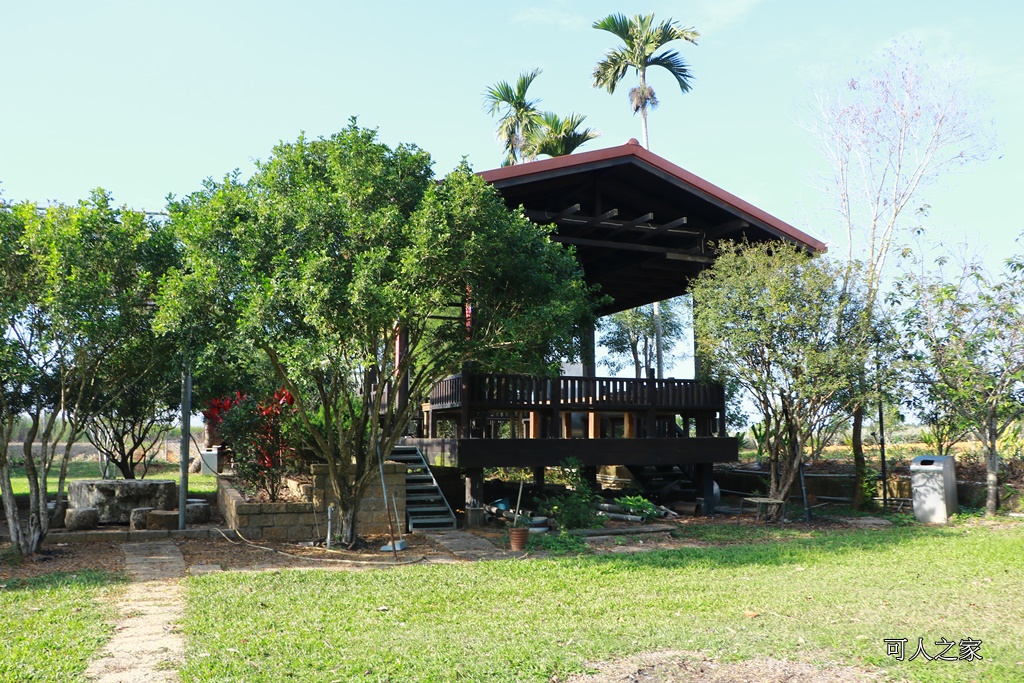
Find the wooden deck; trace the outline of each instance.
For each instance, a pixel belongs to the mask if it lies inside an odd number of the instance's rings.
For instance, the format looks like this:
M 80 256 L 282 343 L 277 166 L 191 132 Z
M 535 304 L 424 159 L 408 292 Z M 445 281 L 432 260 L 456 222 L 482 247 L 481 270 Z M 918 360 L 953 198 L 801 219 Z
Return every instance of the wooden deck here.
M 494 438 L 502 432 L 501 425 L 513 425 L 504 429 L 505 436 L 556 439 L 588 438 L 593 439 L 611 436 L 654 438 L 726 436 L 724 390 L 721 386 L 686 380 L 668 379 L 664 380 L 568 376 L 545 378 L 505 374 L 463 374 L 446 378 L 433 387 L 428 402 L 423 406 L 424 418 L 420 436 L 434 438 L 440 435 L 438 427 L 444 420 L 453 424 L 456 438 Z M 580 419 L 587 423 L 580 428 Z
M 456 375 L 443 380 L 431 389 L 430 406 L 435 410 L 452 410 L 468 405 L 474 410 L 516 410 L 523 411 L 556 409 L 572 411 L 632 411 L 645 410 L 689 412 L 724 412 L 724 390 L 721 386 L 688 380 L 668 379 L 664 380 L 567 376 L 551 379 L 509 374 L 486 374 L 482 375 Z

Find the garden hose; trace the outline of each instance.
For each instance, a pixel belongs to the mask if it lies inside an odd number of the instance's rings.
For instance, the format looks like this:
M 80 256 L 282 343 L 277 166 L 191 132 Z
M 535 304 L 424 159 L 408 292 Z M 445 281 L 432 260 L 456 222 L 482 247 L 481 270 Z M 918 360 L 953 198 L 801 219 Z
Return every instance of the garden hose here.
M 387 567 L 413 564 L 426 560 L 425 556 L 421 555 L 410 559 L 399 561 L 388 561 L 360 560 L 344 558 L 332 558 L 310 557 L 292 554 L 278 549 L 259 545 L 244 537 L 238 530 L 234 531 L 242 541 L 231 540 L 220 528 L 214 529 L 219 533 L 230 543 L 237 545 L 244 543 L 252 547 L 286 556 L 294 559 L 318 561 L 320 562 L 371 565 Z M 329 552 L 339 553 L 343 551 L 323 548 Z

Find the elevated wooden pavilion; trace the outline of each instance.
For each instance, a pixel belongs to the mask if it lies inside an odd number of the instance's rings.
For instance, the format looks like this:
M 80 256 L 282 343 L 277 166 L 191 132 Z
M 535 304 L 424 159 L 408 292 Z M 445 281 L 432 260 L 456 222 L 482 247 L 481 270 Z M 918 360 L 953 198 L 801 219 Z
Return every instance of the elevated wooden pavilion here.
M 593 329 L 585 347 L 583 376 L 546 379 L 508 375 L 458 375 L 438 383 L 424 407 L 426 438 L 414 440 L 432 460 L 460 466 L 466 475 L 466 507 L 481 504 L 482 468 L 501 466 L 533 467 L 542 479 L 543 467 L 555 466 L 571 456 L 589 467 L 620 464 L 635 470 L 645 468 L 675 468 L 688 473 L 710 512 L 712 464 L 738 460 L 738 443 L 725 432 L 725 396 L 721 386 L 700 384 L 692 380 L 597 378 Z M 574 246 L 586 280 L 611 298 L 599 312 L 601 316 L 685 294 L 692 279 L 715 260 L 711 245 L 719 240 L 788 241 L 813 251 L 823 251 L 826 245 L 743 200 L 642 148 L 634 139 L 625 145 L 486 171 L 480 175 L 499 190 L 510 208 L 520 207 L 536 223 L 556 225 L 552 240 Z M 436 424 L 449 419 L 457 425 L 457 439 L 437 440 Z M 525 438 L 497 438 L 503 423 L 517 426 L 509 431 Z

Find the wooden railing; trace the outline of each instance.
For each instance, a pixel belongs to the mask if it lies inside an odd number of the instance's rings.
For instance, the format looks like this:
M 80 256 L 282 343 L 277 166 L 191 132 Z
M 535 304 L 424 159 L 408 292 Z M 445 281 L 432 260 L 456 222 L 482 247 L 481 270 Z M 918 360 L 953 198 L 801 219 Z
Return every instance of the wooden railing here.
M 642 411 L 646 410 L 687 412 L 692 411 L 724 412 L 725 402 L 724 389 L 719 385 L 699 383 L 693 380 L 668 379 L 664 380 L 567 376 L 551 379 L 509 374 L 472 374 L 447 377 L 431 389 L 430 400 L 433 409 L 461 408 L 466 396 L 471 410 L 510 410 L 531 411 L 550 410 L 581 411 Z

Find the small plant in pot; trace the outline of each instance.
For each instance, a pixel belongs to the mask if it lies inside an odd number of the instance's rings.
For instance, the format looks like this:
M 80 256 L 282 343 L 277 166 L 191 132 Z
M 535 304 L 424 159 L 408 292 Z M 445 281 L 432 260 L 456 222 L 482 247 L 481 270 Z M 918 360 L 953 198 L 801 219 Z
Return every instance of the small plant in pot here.
M 531 515 L 521 514 L 517 514 L 509 532 L 510 546 L 512 551 L 520 551 L 524 550 L 526 545 L 532 520 Z

